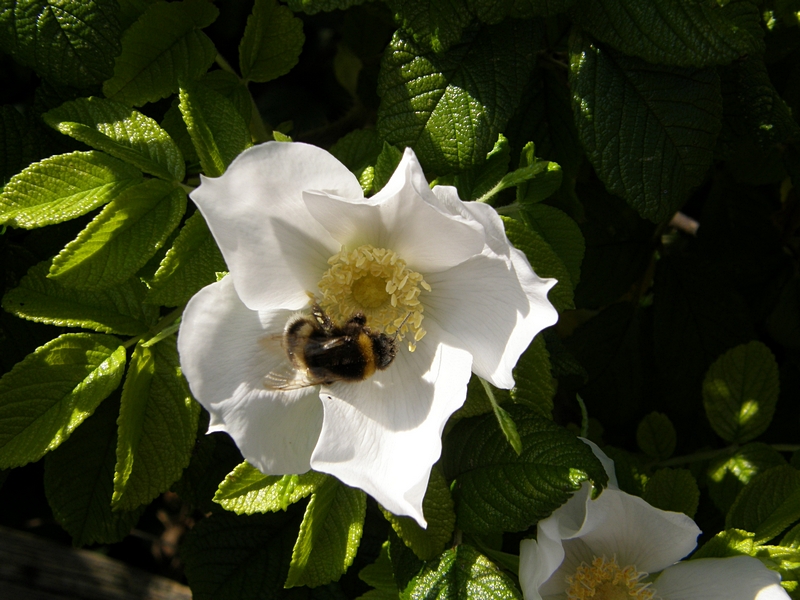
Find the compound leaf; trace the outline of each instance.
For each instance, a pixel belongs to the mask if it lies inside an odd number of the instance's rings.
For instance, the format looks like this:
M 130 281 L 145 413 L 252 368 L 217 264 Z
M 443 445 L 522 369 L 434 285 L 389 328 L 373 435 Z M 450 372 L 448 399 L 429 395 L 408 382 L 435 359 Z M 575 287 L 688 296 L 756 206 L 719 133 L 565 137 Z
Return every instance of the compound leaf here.
M 170 182 L 156 179 L 151 179 L 124 191 L 119 195 L 71 242 L 53 260 L 50 276 L 63 285 L 88 290 L 97 290 L 117 285 L 125 281 L 143 266 L 163 244 L 181 220 L 186 208 L 186 195 L 183 189 Z
M 62 335 L 34 351 L 0 379 L 0 468 L 16 467 L 35 461 L 64 442 L 70 435 L 120 383 L 125 365 L 125 349 L 116 338 L 104 335 L 75 333 Z
M 145 172 L 170 181 L 181 181 L 184 176 L 184 163 L 182 155 L 174 141 L 154 120 L 120 103 L 96 97 L 76 99 L 46 113 L 42 116 L 48 124 L 59 131 L 131 164 Z
M 216 55 L 216 50 L 212 41 L 200 30 L 213 22 L 218 14 L 217 8 L 205 0 L 185 0 L 181 2 L 157 2 L 151 5 L 125 33 L 122 39 L 122 53 L 116 60 L 113 77 L 103 83 L 103 92 L 106 97 L 128 105 L 137 106 L 158 100 L 178 91 L 181 81 L 188 81 L 202 75 L 212 63 Z
M 110 201 L 127 188 L 142 182 L 142 174 L 138 169 L 101 152 L 90 151 L 56 155 L 29 166 L 11 179 L 4 188 L 0 197 L 0 223 L 14 227 L 31 229 L 66 221 L 85 214 Z

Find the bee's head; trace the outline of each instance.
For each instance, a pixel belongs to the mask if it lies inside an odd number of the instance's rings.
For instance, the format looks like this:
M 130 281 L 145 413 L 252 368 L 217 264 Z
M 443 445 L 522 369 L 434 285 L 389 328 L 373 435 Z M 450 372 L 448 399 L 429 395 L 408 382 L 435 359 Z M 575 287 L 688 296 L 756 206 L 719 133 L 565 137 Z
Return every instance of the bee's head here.
M 394 338 L 382 333 L 372 338 L 372 342 L 375 359 L 375 365 L 377 369 L 385 369 L 390 365 L 396 356 L 397 352 L 397 344 Z

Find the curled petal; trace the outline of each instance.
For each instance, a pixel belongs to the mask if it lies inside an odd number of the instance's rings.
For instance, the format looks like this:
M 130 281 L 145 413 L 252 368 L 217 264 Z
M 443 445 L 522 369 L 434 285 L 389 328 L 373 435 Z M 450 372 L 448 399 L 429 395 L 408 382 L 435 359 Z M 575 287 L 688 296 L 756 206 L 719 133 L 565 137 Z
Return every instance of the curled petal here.
M 499 388 L 510 389 L 514 384 L 512 369 L 537 332 L 557 322 L 558 314 L 546 299 L 547 290 L 555 284 L 555 280 L 541 280 L 531 271 L 521 278 L 513 261 L 479 254 L 452 269 L 426 277 L 433 291 L 425 297 L 426 315 L 437 322 L 443 329 L 454 334 L 459 346 L 474 356 L 473 371 Z M 513 248 L 511 254 L 517 254 Z
M 409 148 L 391 179 L 381 191 L 371 198 L 354 200 L 312 191 L 306 192 L 303 197 L 310 213 L 322 224 L 339 243 L 349 248 L 367 244 L 395 251 L 413 269 L 427 274 L 440 271 L 460 263 L 483 250 L 484 229 L 477 220 L 446 214 L 429 202 L 424 201 L 422 196 L 430 196 L 435 204 L 439 203 L 428 187 L 416 158 Z
M 685 561 L 666 570 L 653 583 L 659 597 L 665 600 L 789 600 L 789 596 L 780 584 L 780 575 L 766 568 L 758 559 L 747 556 L 737 556 L 725 558 L 711 558 Z
M 421 509 L 431 468 L 441 454 L 441 434 L 448 417 L 463 404 L 470 375 L 471 358 L 469 354 L 453 346 L 449 339 L 434 324 L 413 354 L 403 349 L 389 368 L 358 384 L 338 383 L 322 389 L 320 396 L 325 408 L 325 417 L 319 443 L 311 459 L 313 469 L 334 475 L 349 485 L 363 489 L 394 514 L 413 517 L 422 527 L 427 526 Z
M 265 474 L 302 473 L 310 469 L 310 459 L 322 426 L 323 410 L 314 387 L 289 392 L 268 390 L 266 376 L 280 367 L 287 360 L 279 344 L 265 343 L 278 335 L 291 312 L 281 311 L 260 314 L 247 308 L 237 296 L 233 280 L 230 276 L 203 289 L 191 299 L 184 313 L 178 341 L 182 369 L 194 396 L 211 415 L 209 432 L 224 431 L 232 437 L 245 458 Z
M 358 199 L 364 195 L 357 180 L 339 161 L 322 149 L 305 144 L 269 142 L 248 149 L 239 155 L 220 178 L 202 178 L 202 185 L 190 194 L 204 216 L 220 248 L 233 277 L 237 291 L 245 305 L 254 310 L 276 308 L 298 310 L 308 303 L 307 291 L 314 291 L 331 255 L 339 251 L 339 246 L 324 227 L 310 215 L 302 199 L 303 190 L 317 190 L 340 196 Z

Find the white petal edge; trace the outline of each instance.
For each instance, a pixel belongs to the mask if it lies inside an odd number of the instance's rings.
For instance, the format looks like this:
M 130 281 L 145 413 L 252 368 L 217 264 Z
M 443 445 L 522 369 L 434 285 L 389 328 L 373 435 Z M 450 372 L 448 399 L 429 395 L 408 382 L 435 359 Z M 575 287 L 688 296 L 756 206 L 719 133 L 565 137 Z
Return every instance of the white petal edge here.
M 411 269 L 426 274 L 441 271 L 458 264 L 481 252 L 484 245 L 485 232 L 481 223 L 468 215 L 454 215 L 440 209 L 438 200 L 427 186 L 420 166 L 413 152 L 407 149 L 393 176 L 384 188 L 373 197 L 362 200 L 353 200 L 319 192 L 306 191 L 303 195 L 309 211 L 341 245 L 351 248 L 366 244 L 395 251 Z
M 789 594 L 780 586 L 780 575 L 766 568 L 758 559 L 747 556 L 688 560 L 667 569 L 652 583 L 660 598 L 664 600 L 789 600 Z
M 513 262 L 496 256 L 478 255 L 450 269 L 426 277 L 433 291 L 423 296 L 426 318 L 436 321 L 440 327 L 456 337 L 459 346 L 474 355 L 473 370 L 476 374 L 499 388 L 510 389 L 515 384 L 512 371 L 521 355 L 529 345 L 536 334 L 557 321 L 558 314 L 545 298 L 549 284 L 543 282 L 532 290 L 524 288 Z
M 422 506 L 431 468 L 441 455 L 441 435 L 448 417 L 464 403 L 471 367 L 471 355 L 453 346 L 451 340 L 434 325 L 412 354 L 403 348 L 389 368 L 360 383 L 338 383 L 322 389 L 320 396 L 325 408 L 325 419 L 319 442 L 311 459 L 311 465 L 316 470 L 334 475 L 346 484 L 362 489 L 373 497 L 390 512 L 415 519 L 420 526 L 426 527 Z
M 660 571 L 688 555 L 696 546 L 696 539 L 701 532 L 693 520 L 684 514 L 657 509 L 640 498 L 621 491 L 607 488 L 594 500 L 587 503 L 586 518 L 583 525 L 570 539 L 579 539 L 589 547 L 595 556 L 616 556 L 620 565 L 635 565 L 637 570 L 651 573 Z
M 265 474 L 303 473 L 309 470 L 311 456 L 322 427 L 323 412 L 316 387 L 288 392 L 268 390 L 265 376 L 287 363 L 278 338 L 291 311 L 261 313 L 248 309 L 237 296 L 233 279 L 228 275 L 221 281 L 203 288 L 189 302 L 184 312 L 178 338 L 181 367 L 194 396 L 211 415 L 209 432 L 224 431 L 232 437 L 245 459 Z
M 316 147 L 299 143 L 267 142 L 247 149 L 235 159 L 220 178 L 201 178 L 202 184 L 189 195 L 203 214 L 233 276 L 238 293 L 245 305 L 254 310 L 276 308 L 299 310 L 308 303 L 307 291 L 315 292 L 329 257 L 339 251 L 339 246 L 322 225 L 309 214 L 302 197 L 303 190 L 316 190 L 354 199 L 363 199 L 363 192 L 355 176 L 328 152 Z
M 588 439 L 580 437 L 577 439 L 579 439 L 589 446 L 593 453 L 600 461 L 609 479 L 607 487 L 611 489 L 619 490 L 618 482 L 615 471 L 615 466 L 613 460 L 608 457 L 595 443 Z

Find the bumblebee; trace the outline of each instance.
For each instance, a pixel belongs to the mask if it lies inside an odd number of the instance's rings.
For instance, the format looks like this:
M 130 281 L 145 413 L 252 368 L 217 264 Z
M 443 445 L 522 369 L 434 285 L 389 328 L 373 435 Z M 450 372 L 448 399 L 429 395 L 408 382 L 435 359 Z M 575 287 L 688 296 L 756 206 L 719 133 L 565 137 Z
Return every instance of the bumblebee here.
M 353 314 L 342 326 L 335 324 L 318 304 L 314 302 L 310 316 L 299 314 L 290 318 L 284 329 L 282 344 L 294 372 L 292 377 L 282 377 L 272 373 L 268 378 L 270 388 L 286 390 L 340 381 L 351 382 L 363 381 L 371 376 L 378 370 L 384 370 L 392 363 L 397 353 L 396 337 L 373 331 L 367 327 L 365 315 L 360 312 Z

